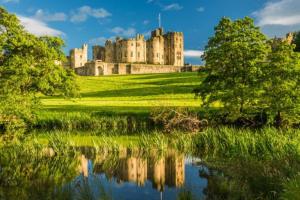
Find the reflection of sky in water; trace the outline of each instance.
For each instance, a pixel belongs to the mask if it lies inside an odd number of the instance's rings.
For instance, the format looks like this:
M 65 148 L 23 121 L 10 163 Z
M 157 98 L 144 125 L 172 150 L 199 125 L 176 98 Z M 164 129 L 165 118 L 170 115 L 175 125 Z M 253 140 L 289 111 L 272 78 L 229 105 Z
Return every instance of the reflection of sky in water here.
M 108 180 L 106 173 L 97 173 L 93 174 L 93 164 L 89 159 L 88 164 L 88 168 L 89 174 L 88 178 L 84 177 L 82 174 L 73 181 L 72 185 L 80 183 L 81 187 L 84 182 L 87 183 L 91 194 L 97 199 L 102 196 L 104 190 L 112 199 L 129 200 L 144 200 L 149 199 L 153 200 L 158 199 L 176 199 L 181 191 L 190 191 L 195 199 L 202 199 L 205 197 L 203 193 L 204 188 L 207 186 L 207 180 L 199 177 L 199 170 L 204 167 L 193 165 L 190 158 L 189 158 L 184 161 L 184 185 L 181 187 L 171 186 L 167 186 L 167 183 L 165 183 L 162 192 L 155 188 L 153 184 L 153 180 L 148 177 L 143 186 L 138 186 L 136 182 L 131 182 L 123 180 L 120 184 L 120 178 L 113 177 Z M 166 166 L 165 170 L 169 169 Z

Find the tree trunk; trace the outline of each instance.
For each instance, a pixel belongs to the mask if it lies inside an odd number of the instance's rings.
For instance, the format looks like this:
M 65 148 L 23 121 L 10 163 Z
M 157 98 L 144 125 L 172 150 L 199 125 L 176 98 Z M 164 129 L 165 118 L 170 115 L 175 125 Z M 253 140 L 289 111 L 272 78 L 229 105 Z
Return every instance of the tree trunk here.
M 275 115 L 275 127 L 278 128 L 282 127 L 282 124 L 283 120 L 281 114 L 280 110 L 279 112 L 278 110 L 276 117 Z

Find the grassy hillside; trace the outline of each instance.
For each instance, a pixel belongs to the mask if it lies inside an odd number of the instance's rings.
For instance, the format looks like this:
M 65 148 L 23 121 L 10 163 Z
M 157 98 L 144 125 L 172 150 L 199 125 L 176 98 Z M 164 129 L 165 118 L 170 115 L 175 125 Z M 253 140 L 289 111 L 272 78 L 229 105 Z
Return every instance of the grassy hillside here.
M 81 98 L 69 100 L 58 97 L 46 97 L 41 100 L 44 108 L 41 112 L 82 112 L 86 113 L 95 112 L 105 112 L 118 114 L 123 113 L 148 113 L 152 107 L 171 106 L 197 108 L 200 104 L 199 100 L 196 100 L 192 91 L 200 82 L 200 80 L 206 75 L 195 73 L 174 73 L 170 74 L 157 74 L 139 75 L 117 76 L 91 77 L 78 77 L 78 80 L 80 87 Z

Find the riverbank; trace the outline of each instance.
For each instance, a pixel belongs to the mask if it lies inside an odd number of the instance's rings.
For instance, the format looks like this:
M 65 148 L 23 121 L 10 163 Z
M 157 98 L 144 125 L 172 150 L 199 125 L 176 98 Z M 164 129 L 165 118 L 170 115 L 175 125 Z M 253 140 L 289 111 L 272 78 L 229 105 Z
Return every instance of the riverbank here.
M 300 168 L 300 151 L 299 144 L 300 132 L 293 130 L 280 131 L 272 128 L 267 128 L 257 131 L 246 129 L 241 130 L 237 129 L 222 128 L 218 129 L 208 129 L 196 134 L 186 134 L 179 131 L 169 135 L 154 131 L 121 136 L 111 132 L 40 132 L 28 134 L 25 140 L 14 143 L 10 143 L 0 148 L 1 157 L 0 164 L 2 172 L 0 176 L 0 196 L 7 197 L 19 196 L 14 186 L 18 185 L 18 191 L 23 191 L 22 195 L 30 195 L 32 190 L 42 192 L 35 192 L 31 199 L 39 199 L 48 195 L 56 196 L 61 195 L 62 199 L 67 197 L 63 195 L 89 195 L 99 177 L 104 177 L 108 179 L 101 179 L 101 183 L 108 183 L 115 190 L 114 195 L 118 194 L 121 185 L 114 185 L 114 179 L 122 181 L 122 185 L 127 184 L 143 190 L 140 184 L 148 180 L 154 184 L 158 191 L 165 191 L 165 185 L 175 189 L 184 187 L 186 191 L 182 191 L 177 195 L 189 196 L 188 192 L 195 194 L 199 193 L 188 187 L 184 183 L 202 183 L 202 195 L 217 197 L 223 199 L 254 199 L 258 198 L 267 199 L 275 199 L 288 198 L 297 195 L 298 175 Z M 79 189 L 87 189 L 78 191 L 66 190 L 66 186 L 72 188 L 73 183 L 77 184 Z M 92 185 L 82 185 L 85 181 L 78 181 L 79 177 L 83 177 Z M 174 176 L 179 182 L 170 182 Z M 193 170 L 194 174 L 191 178 L 190 174 Z M 128 173 L 132 178 L 126 178 Z M 35 184 L 37 180 L 39 187 Z M 108 188 L 103 189 L 108 192 Z

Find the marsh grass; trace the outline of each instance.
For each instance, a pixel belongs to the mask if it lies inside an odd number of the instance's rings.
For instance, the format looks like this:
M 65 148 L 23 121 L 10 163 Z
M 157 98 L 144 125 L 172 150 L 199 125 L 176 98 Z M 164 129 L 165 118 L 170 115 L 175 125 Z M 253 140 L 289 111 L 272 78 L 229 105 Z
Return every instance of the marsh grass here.
M 299 141 L 300 137 L 300 130 L 279 130 L 272 128 L 267 128 L 259 130 L 243 129 L 239 129 L 231 128 L 223 127 L 225 128 L 213 129 L 208 129 L 202 133 L 199 134 L 195 137 L 194 142 L 196 146 L 197 151 L 202 155 L 222 156 L 229 157 L 234 157 L 238 156 L 247 157 L 247 156 L 254 157 L 259 159 L 268 158 L 272 159 L 277 158 L 286 157 L 299 160 L 299 155 L 300 145 Z
M 294 177 L 294 178 L 286 180 L 283 185 L 283 192 L 280 199 L 283 200 L 299 199 L 300 195 L 300 174 L 299 174 Z
M 53 113 L 49 113 L 44 115 L 40 115 L 36 121 L 32 126 L 32 129 L 43 130 L 48 131 L 46 130 L 77 131 L 92 131 L 96 130 L 105 132 L 108 131 L 118 131 L 121 133 L 128 133 L 136 131 L 148 130 L 151 129 L 151 123 L 148 117 L 127 116 L 125 115 L 117 116 L 103 115 L 74 112 L 66 113 Z

